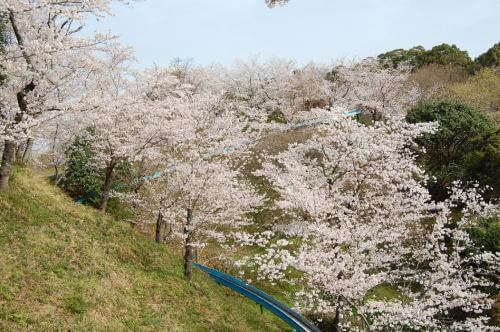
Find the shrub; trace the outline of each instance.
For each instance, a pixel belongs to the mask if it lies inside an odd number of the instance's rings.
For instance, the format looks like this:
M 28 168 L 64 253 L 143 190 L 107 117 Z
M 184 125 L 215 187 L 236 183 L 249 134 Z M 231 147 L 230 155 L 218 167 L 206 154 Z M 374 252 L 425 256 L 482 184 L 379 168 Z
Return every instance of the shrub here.
M 476 181 L 483 185 L 490 185 L 493 189 L 489 197 L 500 197 L 500 131 L 492 120 L 484 114 L 476 109 L 455 101 L 430 101 L 421 104 L 408 113 L 407 120 L 412 123 L 437 121 L 440 127 L 438 131 L 432 134 L 425 134 L 418 139 L 418 143 L 425 148 L 425 154 L 421 154 L 419 158 L 430 175 L 436 178 L 435 183 L 431 183 L 429 188 L 434 198 L 440 200 L 447 198 L 447 188 L 451 186 L 452 182 L 458 180 L 465 182 Z
M 475 60 L 476 67 L 480 68 L 491 67 L 496 67 L 500 66 L 500 42 L 495 44 L 489 49 L 484 53 L 477 57 Z
M 476 224 L 472 226 L 469 232 L 471 234 L 471 238 L 486 251 L 495 252 L 500 252 L 500 217 L 495 217 L 480 219 Z
M 84 203 L 96 206 L 100 199 L 100 194 L 103 182 L 100 170 L 96 162 L 94 153 L 92 143 L 87 132 L 77 137 L 66 153 L 66 157 L 65 174 L 62 183 L 63 188 L 74 198 L 81 199 Z

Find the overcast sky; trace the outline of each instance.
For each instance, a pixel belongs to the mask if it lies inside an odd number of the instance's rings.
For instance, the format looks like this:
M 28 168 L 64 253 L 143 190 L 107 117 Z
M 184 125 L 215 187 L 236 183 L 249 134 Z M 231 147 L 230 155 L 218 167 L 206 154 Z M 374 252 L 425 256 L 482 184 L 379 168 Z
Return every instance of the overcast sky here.
M 500 0 L 292 0 L 287 6 L 271 10 L 266 7 L 263 0 L 142 0 L 129 6 L 118 4 L 113 6 L 114 16 L 87 25 L 88 31 L 111 32 L 120 36 L 123 43 L 134 47 L 141 67 L 149 66 L 153 64 L 168 65 L 174 57 L 192 58 L 198 63 L 204 64 L 217 63 L 228 64 L 238 58 L 259 55 L 264 59 L 274 57 L 294 59 L 302 63 L 310 61 L 329 62 L 341 58 L 361 58 L 375 55 L 388 50 L 422 45 L 427 48 L 440 43 L 453 43 L 469 52 L 473 58 L 500 40 Z

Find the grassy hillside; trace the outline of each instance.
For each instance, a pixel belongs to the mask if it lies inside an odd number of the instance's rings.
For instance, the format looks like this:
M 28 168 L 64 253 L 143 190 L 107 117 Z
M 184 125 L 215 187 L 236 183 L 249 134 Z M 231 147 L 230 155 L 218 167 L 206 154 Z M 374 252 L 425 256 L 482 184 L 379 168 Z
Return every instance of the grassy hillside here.
M 196 273 L 193 284 L 186 282 L 182 276 L 181 259 L 173 254 L 166 247 L 157 244 L 132 229 L 130 225 L 116 220 L 90 208 L 77 205 L 57 189 L 38 176 L 27 170 L 16 170 L 10 192 L 0 195 L 0 330 L 86 330 L 98 330 L 239 331 L 283 331 L 287 328 L 269 313 L 260 314 L 260 309 L 256 304 L 212 282 L 200 272 Z

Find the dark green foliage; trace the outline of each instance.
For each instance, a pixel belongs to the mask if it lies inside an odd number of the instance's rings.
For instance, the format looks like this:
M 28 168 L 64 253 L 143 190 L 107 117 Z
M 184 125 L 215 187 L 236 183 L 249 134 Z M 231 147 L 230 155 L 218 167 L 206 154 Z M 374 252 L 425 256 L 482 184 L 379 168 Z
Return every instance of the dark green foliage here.
M 334 315 L 326 316 L 311 313 L 311 314 L 306 315 L 307 319 L 314 323 L 320 330 L 326 332 L 331 331 L 335 331 L 338 329 L 337 328 Z
M 114 184 L 112 190 L 115 192 L 124 193 L 133 192 L 137 183 L 138 176 L 136 173 L 132 164 L 127 161 L 122 161 L 115 167 Z M 107 212 L 119 220 L 131 220 L 134 216 L 134 209 L 132 205 L 126 202 L 124 202 L 112 197 L 108 203 Z M 100 173 L 104 174 L 104 170 Z
M 63 188 L 74 198 L 82 203 L 96 207 L 99 206 L 101 200 L 104 181 L 105 168 L 99 166 L 95 159 L 95 153 L 91 138 L 92 129 L 88 129 L 87 131 L 77 137 L 66 153 L 66 157 L 65 174 L 61 183 Z M 113 191 L 123 193 L 133 191 L 136 177 L 136 175 L 132 164 L 126 161 L 119 161 L 115 169 Z M 110 208 L 108 212 L 121 219 L 127 219 L 132 216 L 133 211 L 130 206 L 121 202 L 114 198 L 110 198 Z
M 467 254 L 491 252 L 492 253 L 498 253 L 500 250 L 500 216 L 492 216 L 488 218 L 481 218 L 475 221 L 472 226 L 469 227 L 468 232 L 474 244 L 467 250 Z M 498 296 L 498 281 L 496 276 L 491 275 L 487 277 L 493 284 L 482 289 L 493 296 Z M 496 319 L 497 323 L 500 323 L 497 317 Z M 494 313 L 492 317 L 496 316 Z
M 470 69 L 473 63 L 467 52 L 460 50 L 456 45 L 442 44 L 441 45 L 435 46 L 430 50 L 423 53 L 419 58 L 420 65 L 434 64 L 445 65 L 453 65 L 467 69 Z
M 65 190 L 73 197 L 83 199 L 85 203 L 96 206 L 100 199 L 100 193 L 102 188 L 103 182 L 100 170 L 95 160 L 93 148 L 91 141 L 88 135 L 84 134 L 77 137 L 66 153 L 66 169 L 62 184 Z
M 420 66 L 419 62 L 420 56 L 426 52 L 425 48 L 422 46 L 416 46 L 408 50 L 402 49 L 397 49 L 378 55 L 379 60 L 382 62 L 385 67 L 391 67 L 396 68 L 403 63 L 407 63 L 412 66 L 418 67 Z
M 500 127 L 495 129 L 491 129 L 486 131 L 481 135 L 471 140 L 473 149 L 466 155 L 464 160 L 467 167 L 467 179 L 477 179 L 481 184 L 490 185 L 493 189 L 492 197 L 500 197 Z
M 453 181 L 460 180 L 464 182 L 477 181 L 482 185 L 490 185 L 494 190 L 489 193 L 489 197 L 500 197 L 500 132 L 492 120 L 479 111 L 464 104 L 452 101 L 432 101 L 421 104 L 407 114 L 407 120 L 412 123 L 437 121 L 440 127 L 436 133 L 424 135 L 418 139 L 418 143 L 425 148 L 426 153 L 420 156 L 420 159 L 431 176 L 436 176 L 436 182 L 429 185 L 435 199 L 441 200 L 447 197 L 447 189 Z
M 475 60 L 476 65 L 477 69 L 479 69 L 487 67 L 496 67 L 500 66 L 500 42 L 494 45 L 484 53 L 477 57 Z
M 105 170 L 96 163 L 95 156 L 95 152 L 91 141 L 90 130 L 77 137 L 66 153 L 66 169 L 62 184 L 63 187 L 71 196 L 85 204 L 94 206 L 98 206 L 101 200 L 104 177 Z M 115 167 L 114 184 L 112 190 L 118 192 L 131 192 L 135 176 L 133 166 L 130 162 L 122 161 Z M 125 214 L 130 215 L 130 210 L 114 199 L 111 199 L 112 210 L 116 210 L 121 217 Z
M 133 165 L 127 161 L 123 161 L 118 163 L 115 169 L 114 177 L 114 181 L 115 185 L 113 186 L 113 190 L 119 192 L 128 192 L 133 190 L 133 184 L 136 177 L 135 171 Z
M 482 219 L 477 222 L 470 230 L 470 234 L 472 238 L 477 245 L 481 246 L 484 251 L 496 252 L 500 251 L 500 217 L 492 217 L 490 218 Z
M 450 65 L 465 68 L 463 69 L 472 70 L 473 62 L 466 51 L 460 50 L 456 45 L 442 44 L 435 46 L 430 50 L 426 50 L 421 46 L 417 46 L 408 50 L 400 49 L 396 49 L 379 55 L 378 57 L 382 64 L 387 67 L 391 66 L 395 68 L 403 63 L 407 63 L 415 68 L 419 68 L 423 66 L 432 64 L 443 65 Z

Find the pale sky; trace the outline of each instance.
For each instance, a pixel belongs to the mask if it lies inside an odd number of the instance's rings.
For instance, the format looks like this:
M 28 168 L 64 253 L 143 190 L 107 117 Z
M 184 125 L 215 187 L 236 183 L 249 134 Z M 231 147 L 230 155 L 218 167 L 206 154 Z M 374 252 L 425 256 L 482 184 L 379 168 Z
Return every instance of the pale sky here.
M 500 0 L 291 0 L 287 6 L 271 10 L 266 7 L 263 0 L 142 0 L 129 6 L 118 4 L 113 5 L 114 16 L 87 25 L 88 31 L 111 32 L 120 36 L 123 43 L 134 47 L 140 67 L 147 67 L 153 64 L 168 65 L 174 57 L 193 58 L 196 63 L 203 64 L 218 63 L 229 64 L 235 60 L 257 55 L 263 59 L 277 57 L 297 60 L 302 63 L 311 61 L 330 62 L 340 58 L 362 58 L 397 48 L 408 48 L 419 44 L 427 48 L 444 42 L 456 45 L 475 57 L 500 40 Z

